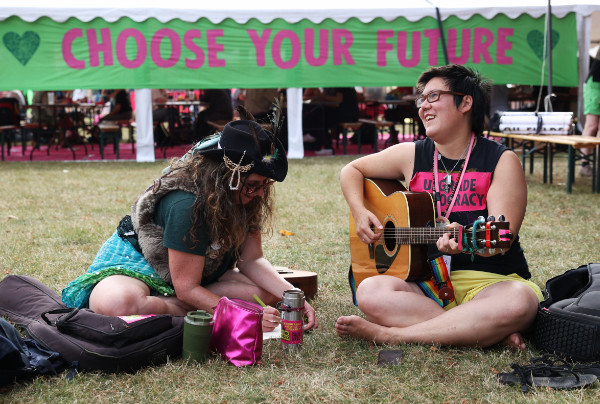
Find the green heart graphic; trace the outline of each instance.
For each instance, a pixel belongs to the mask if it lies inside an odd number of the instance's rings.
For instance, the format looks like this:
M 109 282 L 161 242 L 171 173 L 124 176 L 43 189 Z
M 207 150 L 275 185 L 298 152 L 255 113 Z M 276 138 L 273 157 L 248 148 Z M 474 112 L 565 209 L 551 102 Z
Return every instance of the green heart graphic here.
M 26 65 L 38 48 L 40 43 L 40 37 L 36 32 L 28 31 L 21 36 L 14 32 L 8 32 L 3 37 L 3 42 L 6 47 L 22 65 Z
M 534 52 L 541 61 L 543 58 L 544 37 L 543 33 L 537 30 L 533 30 L 528 33 L 527 37 L 527 41 L 530 47 Z M 552 44 L 552 49 L 554 49 L 558 43 L 560 38 L 560 33 L 552 29 L 552 38 L 551 36 Z

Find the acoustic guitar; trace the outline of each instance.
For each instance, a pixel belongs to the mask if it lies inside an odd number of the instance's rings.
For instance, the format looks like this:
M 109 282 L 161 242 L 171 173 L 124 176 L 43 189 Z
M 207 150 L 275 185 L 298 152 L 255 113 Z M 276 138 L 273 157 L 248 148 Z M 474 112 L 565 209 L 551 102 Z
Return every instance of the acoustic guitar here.
M 427 245 L 434 243 L 445 233 L 450 233 L 455 239 L 466 238 L 471 246 L 474 241 L 477 248 L 509 248 L 512 235 L 509 229 L 509 221 L 477 221 L 473 232 L 474 224 L 451 229 L 444 227 L 432 227 L 436 222 L 434 201 L 430 193 L 407 191 L 399 181 L 366 178 L 364 184 L 364 203 L 366 208 L 375 214 L 383 226 L 383 235 L 377 242 L 367 245 L 357 236 L 354 218 L 350 214 L 350 248 L 355 288 L 367 277 L 382 274 L 395 276 L 408 281 L 417 281 L 430 279 L 432 274 L 427 255 Z
M 318 287 L 318 278 L 317 273 L 309 271 L 294 270 L 287 267 L 275 266 L 276 271 L 295 287 L 303 291 L 307 300 L 312 300 L 316 296 Z

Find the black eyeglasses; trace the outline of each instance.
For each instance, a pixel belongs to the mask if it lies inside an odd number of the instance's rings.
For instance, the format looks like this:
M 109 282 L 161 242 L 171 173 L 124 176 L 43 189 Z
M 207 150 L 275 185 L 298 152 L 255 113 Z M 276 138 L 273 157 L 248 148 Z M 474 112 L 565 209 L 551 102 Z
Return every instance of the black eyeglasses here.
M 430 103 L 433 103 L 439 100 L 441 95 L 446 94 L 456 95 L 461 96 L 465 96 L 466 94 L 451 91 L 439 90 L 434 90 L 426 94 L 424 94 L 418 97 L 415 101 L 417 108 L 420 108 L 425 100 Z
M 244 185 L 244 189 L 245 193 L 249 195 L 257 192 L 262 189 L 264 189 L 272 185 L 275 181 L 271 180 L 268 180 L 263 183 L 256 182 L 246 183 Z

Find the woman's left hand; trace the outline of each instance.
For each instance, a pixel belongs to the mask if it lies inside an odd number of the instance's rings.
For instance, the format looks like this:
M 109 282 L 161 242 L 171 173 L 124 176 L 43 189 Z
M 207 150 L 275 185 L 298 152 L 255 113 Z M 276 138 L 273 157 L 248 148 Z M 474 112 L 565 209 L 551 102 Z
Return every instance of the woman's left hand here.
M 304 309 L 304 315 L 306 316 L 307 320 L 306 324 L 304 324 L 303 330 L 306 331 L 312 329 L 317 329 L 318 327 L 318 321 L 316 317 L 315 309 L 307 302 L 305 302 Z
M 437 240 L 436 245 L 439 251 L 444 254 L 456 254 L 462 252 L 460 251 L 458 241 L 451 237 L 450 239 L 451 233 L 444 233 L 442 237 Z M 460 224 L 454 222 L 446 226 L 449 229 L 460 227 Z

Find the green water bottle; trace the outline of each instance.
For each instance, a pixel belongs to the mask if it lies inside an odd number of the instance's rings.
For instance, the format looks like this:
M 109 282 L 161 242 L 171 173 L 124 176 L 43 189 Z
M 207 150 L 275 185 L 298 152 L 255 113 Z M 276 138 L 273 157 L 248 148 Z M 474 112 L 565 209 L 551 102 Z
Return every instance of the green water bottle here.
M 212 331 L 212 323 L 213 315 L 202 310 L 188 312 L 184 322 L 184 329 L 182 355 L 183 358 L 191 361 L 201 362 L 205 360 L 209 351 L 210 339 Z

